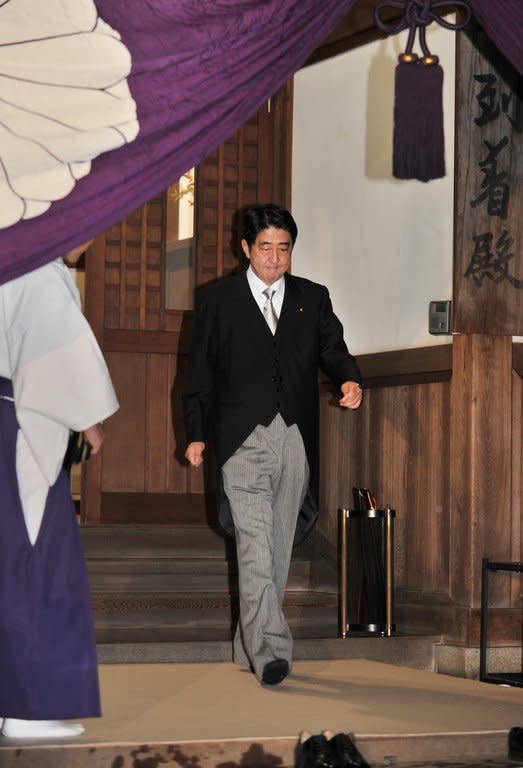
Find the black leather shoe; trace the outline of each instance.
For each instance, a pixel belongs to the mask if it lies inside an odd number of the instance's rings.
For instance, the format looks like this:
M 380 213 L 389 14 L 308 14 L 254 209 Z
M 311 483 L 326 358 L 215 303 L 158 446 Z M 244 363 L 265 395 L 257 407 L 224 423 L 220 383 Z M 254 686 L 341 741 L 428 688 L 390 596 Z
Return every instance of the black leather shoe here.
M 320 735 L 312 735 L 300 744 L 297 763 L 297 768 L 342 768 L 342 766 L 337 764 L 335 760 L 335 754 L 330 741 L 322 734 Z
M 278 685 L 289 673 L 289 665 L 287 661 L 283 659 L 274 659 L 274 660 L 266 664 L 263 669 L 261 681 L 263 685 Z
M 509 732 L 509 752 L 508 756 L 510 760 L 521 762 L 523 761 L 523 727 L 512 727 Z
M 338 768 L 369 768 L 367 763 L 348 734 L 342 733 L 338 733 L 328 741 L 331 751 L 331 758 Z

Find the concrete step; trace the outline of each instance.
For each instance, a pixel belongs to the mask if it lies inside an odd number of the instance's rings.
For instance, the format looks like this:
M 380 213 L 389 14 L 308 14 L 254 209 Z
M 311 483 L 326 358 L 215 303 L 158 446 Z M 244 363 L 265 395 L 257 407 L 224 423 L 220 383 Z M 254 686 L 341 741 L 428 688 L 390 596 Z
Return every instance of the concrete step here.
M 353 636 L 343 639 L 332 636 L 320 638 L 294 636 L 294 656 L 295 660 L 306 659 L 316 660 L 327 659 L 364 659 L 429 671 L 434 671 L 435 649 L 442 639 L 438 636 L 430 635 L 398 635 L 391 637 L 363 636 Z M 99 662 L 108 664 L 129 663 L 197 663 L 232 662 L 232 645 L 230 639 L 210 639 L 204 636 L 199 641 L 179 639 L 175 642 L 151 642 L 99 643 L 97 647 Z

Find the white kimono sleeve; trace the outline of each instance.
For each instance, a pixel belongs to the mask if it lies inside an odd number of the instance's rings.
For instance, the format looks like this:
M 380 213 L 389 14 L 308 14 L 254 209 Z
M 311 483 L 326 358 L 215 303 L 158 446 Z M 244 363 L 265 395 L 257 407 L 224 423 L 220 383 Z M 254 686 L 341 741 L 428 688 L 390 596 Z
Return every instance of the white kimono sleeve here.
M 81 311 L 78 292 L 65 264 L 60 259 L 3 286 L 7 352 L 9 360 L 9 377 L 13 383 L 16 414 L 20 428 L 17 444 L 17 475 L 26 522 L 31 518 L 30 528 L 38 532 L 49 487 L 54 484 L 61 468 L 70 430 L 81 431 L 105 419 L 117 410 L 118 404 L 106 365 L 93 333 Z

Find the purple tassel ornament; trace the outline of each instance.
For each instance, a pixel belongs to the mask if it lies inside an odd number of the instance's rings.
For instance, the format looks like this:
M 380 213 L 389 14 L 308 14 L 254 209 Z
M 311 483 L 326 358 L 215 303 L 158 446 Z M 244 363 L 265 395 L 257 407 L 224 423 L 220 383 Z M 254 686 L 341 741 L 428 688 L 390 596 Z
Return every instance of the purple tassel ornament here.
M 393 139 L 393 176 L 399 179 L 415 179 L 425 182 L 445 176 L 445 159 L 443 117 L 443 71 L 437 56 L 431 54 L 426 42 L 426 27 L 434 21 L 451 30 L 463 29 L 469 22 L 471 17 L 470 8 L 464 0 L 454 0 L 453 5 L 464 9 L 466 20 L 453 25 L 437 15 L 436 8 L 444 6 L 448 8 L 449 3 L 441 0 L 388 0 L 377 5 L 375 11 L 376 25 L 385 32 L 395 34 L 410 27 L 406 51 L 400 55 L 395 74 L 394 134 Z M 390 27 L 381 20 L 380 13 L 386 6 L 403 10 L 401 20 Z M 423 55 L 420 59 L 413 49 L 417 30 Z
M 395 73 L 395 94 L 393 148 L 393 176 L 399 179 L 416 179 L 425 182 L 445 176 L 445 162 L 442 91 L 443 85 L 443 70 L 435 56 L 419 58 L 412 54 L 401 54 Z

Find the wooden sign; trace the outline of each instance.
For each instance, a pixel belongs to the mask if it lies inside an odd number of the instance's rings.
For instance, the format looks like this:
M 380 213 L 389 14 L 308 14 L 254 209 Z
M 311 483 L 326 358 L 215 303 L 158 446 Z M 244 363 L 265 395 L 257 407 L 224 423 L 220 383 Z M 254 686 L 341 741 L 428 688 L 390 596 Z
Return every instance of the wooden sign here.
M 518 335 L 523 334 L 523 79 L 486 37 L 482 30 L 477 27 L 459 35 L 457 63 L 456 116 L 456 174 L 453 332 Z

